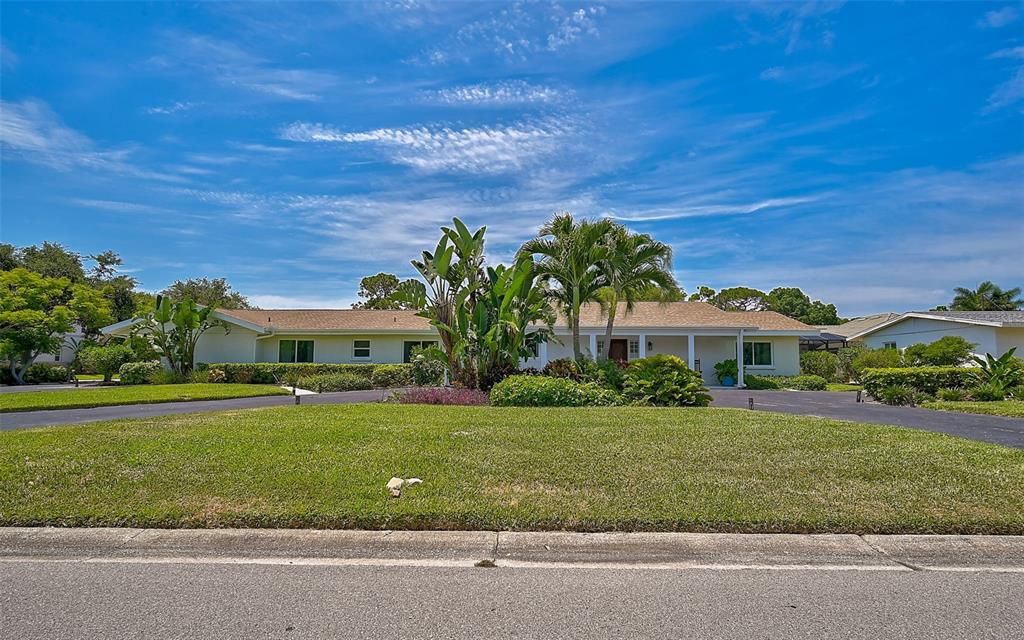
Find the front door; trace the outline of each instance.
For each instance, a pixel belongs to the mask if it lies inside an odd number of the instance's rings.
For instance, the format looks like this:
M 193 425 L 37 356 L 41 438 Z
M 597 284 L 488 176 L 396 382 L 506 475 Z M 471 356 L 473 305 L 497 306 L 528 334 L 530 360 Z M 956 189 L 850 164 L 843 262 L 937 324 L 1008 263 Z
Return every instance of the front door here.
M 622 362 L 626 362 L 628 359 L 628 344 L 626 339 L 613 339 L 610 344 L 609 359 L 613 361 Z

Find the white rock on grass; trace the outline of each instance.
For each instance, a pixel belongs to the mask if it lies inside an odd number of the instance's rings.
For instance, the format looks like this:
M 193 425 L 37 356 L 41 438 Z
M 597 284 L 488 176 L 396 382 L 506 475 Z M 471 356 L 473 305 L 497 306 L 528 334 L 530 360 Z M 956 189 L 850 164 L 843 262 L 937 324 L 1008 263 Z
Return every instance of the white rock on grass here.
M 398 477 L 392 477 L 388 482 L 386 486 L 390 492 L 393 497 L 399 497 L 401 494 L 401 488 L 403 484 L 404 480 Z

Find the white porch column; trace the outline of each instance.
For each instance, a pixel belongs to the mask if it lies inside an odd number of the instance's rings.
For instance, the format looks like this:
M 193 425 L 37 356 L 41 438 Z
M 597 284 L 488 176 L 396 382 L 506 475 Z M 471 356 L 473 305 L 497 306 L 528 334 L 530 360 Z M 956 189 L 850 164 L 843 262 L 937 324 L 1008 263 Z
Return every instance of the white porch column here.
M 738 368 L 737 383 L 737 388 L 741 388 L 744 387 L 744 367 L 743 330 L 740 329 L 737 336 L 737 364 Z
M 597 335 L 592 333 L 589 337 L 589 344 L 590 354 L 592 359 L 597 360 L 598 356 L 597 351 Z
M 639 334 L 639 358 L 645 358 L 647 355 L 647 340 L 645 334 Z
M 688 367 L 693 371 L 695 367 L 695 338 L 693 334 L 689 334 L 687 337 L 687 356 L 688 354 L 687 363 Z
M 541 342 L 538 346 L 538 362 L 540 366 L 539 368 L 543 368 L 548 362 L 548 347 L 547 342 Z

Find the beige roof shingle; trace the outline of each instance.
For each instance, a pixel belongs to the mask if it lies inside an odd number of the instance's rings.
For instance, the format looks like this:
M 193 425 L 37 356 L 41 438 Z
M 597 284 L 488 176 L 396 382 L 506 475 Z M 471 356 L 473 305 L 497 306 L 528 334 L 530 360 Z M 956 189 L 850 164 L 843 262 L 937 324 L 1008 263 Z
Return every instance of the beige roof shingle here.
M 408 330 L 413 331 L 428 330 L 432 328 L 426 319 L 415 315 L 414 311 L 396 310 L 334 309 L 270 309 L 252 310 L 218 309 L 219 313 L 253 323 L 265 327 L 271 327 L 276 331 L 298 330 L 305 331 L 322 330 L 326 331 L 371 330 Z

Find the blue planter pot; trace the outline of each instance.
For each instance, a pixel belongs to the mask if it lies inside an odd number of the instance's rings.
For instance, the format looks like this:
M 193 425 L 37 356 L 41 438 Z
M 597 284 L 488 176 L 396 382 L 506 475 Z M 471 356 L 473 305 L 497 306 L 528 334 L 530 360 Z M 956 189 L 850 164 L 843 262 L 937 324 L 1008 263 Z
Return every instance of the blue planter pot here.
M 735 380 L 730 376 L 725 376 L 721 381 L 722 386 L 730 387 L 735 385 Z

